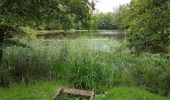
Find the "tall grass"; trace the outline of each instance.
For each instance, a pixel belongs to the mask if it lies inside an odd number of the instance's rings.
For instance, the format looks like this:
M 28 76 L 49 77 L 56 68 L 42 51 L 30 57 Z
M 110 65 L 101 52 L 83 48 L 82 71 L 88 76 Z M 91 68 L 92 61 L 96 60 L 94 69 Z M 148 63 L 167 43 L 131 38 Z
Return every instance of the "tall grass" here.
M 119 42 L 113 40 L 113 41 L 107 39 L 101 40 L 94 39 L 94 40 L 85 39 L 85 40 L 77 39 L 79 40 L 54 40 L 50 41 L 28 40 L 31 47 L 32 48 L 26 48 L 14 46 L 5 48 L 4 59 L 3 58 L 4 64 L 4 66 L 6 66 L 11 69 L 10 72 L 14 78 L 12 79 L 16 79 L 13 81 L 24 81 L 28 82 L 34 80 L 40 79 L 40 80 L 44 79 L 48 79 L 50 80 L 55 79 L 60 80 L 64 79 L 65 80 L 69 83 L 73 84 L 74 87 L 90 89 L 94 89 L 98 88 L 102 86 L 101 84 L 103 84 L 107 83 L 110 84 L 110 82 L 108 83 L 108 78 L 111 74 L 107 73 L 107 70 L 111 68 L 110 65 L 109 60 L 110 62 L 109 55 L 111 54 L 107 53 L 108 51 L 114 47 L 114 43 L 118 43 Z
M 169 95 L 170 87 L 170 59 L 162 56 L 158 54 L 152 55 L 154 54 L 149 54 L 135 55 L 131 55 L 131 54 L 123 57 L 122 55 L 118 57 L 119 61 L 122 61 L 120 62 L 116 61 L 114 62 L 116 67 L 115 68 L 115 72 L 116 70 L 114 77 L 115 75 L 117 79 L 119 79 L 116 84 L 122 84 L 126 86 L 139 86 L 144 88 L 152 92 L 161 94 L 162 95 Z M 117 74 L 118 73 L 120 74 Z
M 116 86 L 124 85 L 129 86 L 139 86 L 156 93 L 159 93 L 164 95 L 168 95 L 170 88 L 170 60 L 168 57 L 166 58 L 160 55 L 146 54 L 137 55 L 131 54 L 127 48 L 123 46 L 117 47 L 120 43 L 115 40 L 104 38 L 106 39 L 85 39 L 63 40 L 39 40 L 35 39 L 31 40 L 25 38 L 20 40 L 26 43 L 31 46 L 29 48 L 25 48 L 14 46 L 5 48 L 3 60 L 4 62 L 3 66 L 9 69 L 9 76 L 12 80 L 9 82 L 22 81 L 28 83 L 33 81 L 44 80 L 56 80 L 60 81 L 63 80 L 68 83 L 72 85 L 73 87 L 86 89 L 93 90 L 99 93 L 103 92 L 109 88 Z

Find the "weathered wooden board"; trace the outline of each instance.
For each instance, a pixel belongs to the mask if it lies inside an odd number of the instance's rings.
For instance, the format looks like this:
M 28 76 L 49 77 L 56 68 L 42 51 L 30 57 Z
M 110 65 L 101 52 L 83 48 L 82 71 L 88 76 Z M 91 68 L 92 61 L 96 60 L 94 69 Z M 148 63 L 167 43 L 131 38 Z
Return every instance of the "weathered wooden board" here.
M 64 88 L 60 88 L 53 99 L 54 100 L 60 100 L 58 99 L 60 95 L 65 94 L 70 94 L 76 96 L 80 96 L 81 98 L 84 97 L 88 99 L 89 100 L 94 100 L 94 97 L 95 95 L 93 91 L 91 91 L 76 89 Z

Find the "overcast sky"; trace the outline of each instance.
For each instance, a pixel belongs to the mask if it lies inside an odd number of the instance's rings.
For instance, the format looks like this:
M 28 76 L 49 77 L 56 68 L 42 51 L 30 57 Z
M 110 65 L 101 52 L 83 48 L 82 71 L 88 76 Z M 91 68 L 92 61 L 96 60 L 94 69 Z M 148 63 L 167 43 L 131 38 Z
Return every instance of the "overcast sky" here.
M 97 0 L 100 2 L 96 5 L 96 9 L 100 12 L 106 13 L 107 12 L 113 12 L 113 8 L 114 9 L 118 7 L 120 6 L 118 5 L 124 5 L 122 4 L 130 3 L 131 0 Z

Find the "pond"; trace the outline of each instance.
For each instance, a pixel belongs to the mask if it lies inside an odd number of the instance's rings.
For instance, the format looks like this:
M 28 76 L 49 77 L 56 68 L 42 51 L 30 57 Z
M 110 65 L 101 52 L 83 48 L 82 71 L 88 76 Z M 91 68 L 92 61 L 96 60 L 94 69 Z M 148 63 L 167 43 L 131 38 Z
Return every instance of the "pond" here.
M 39 38 L 50 39 L 72 39 L 79 38 L 83 38 L 85 37 L 90 39 L 93 38 L 114 38 L 119 39 L 121 40 L 125 38 L 125 31 L 116 30 L 108 31 L 85 31 L 77 30 L 75 31 L 68 32 L 56 31 L 38 31 L 37 37 Z

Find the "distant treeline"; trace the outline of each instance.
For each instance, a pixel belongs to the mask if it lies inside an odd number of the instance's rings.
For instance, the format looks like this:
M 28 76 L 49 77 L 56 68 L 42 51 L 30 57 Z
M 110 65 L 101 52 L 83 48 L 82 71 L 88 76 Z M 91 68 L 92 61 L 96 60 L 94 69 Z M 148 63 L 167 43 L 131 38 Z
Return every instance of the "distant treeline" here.
M 119 25 L 120 23 L 119 18 L 119 14 L 117 12 L 114 12 L 110 13 L 102 13 L 96 14 L 93 16 L 92 17 L 90 27 L 91 25 L 91 29 L 104 30 L 112 30 L 119 29 Z

